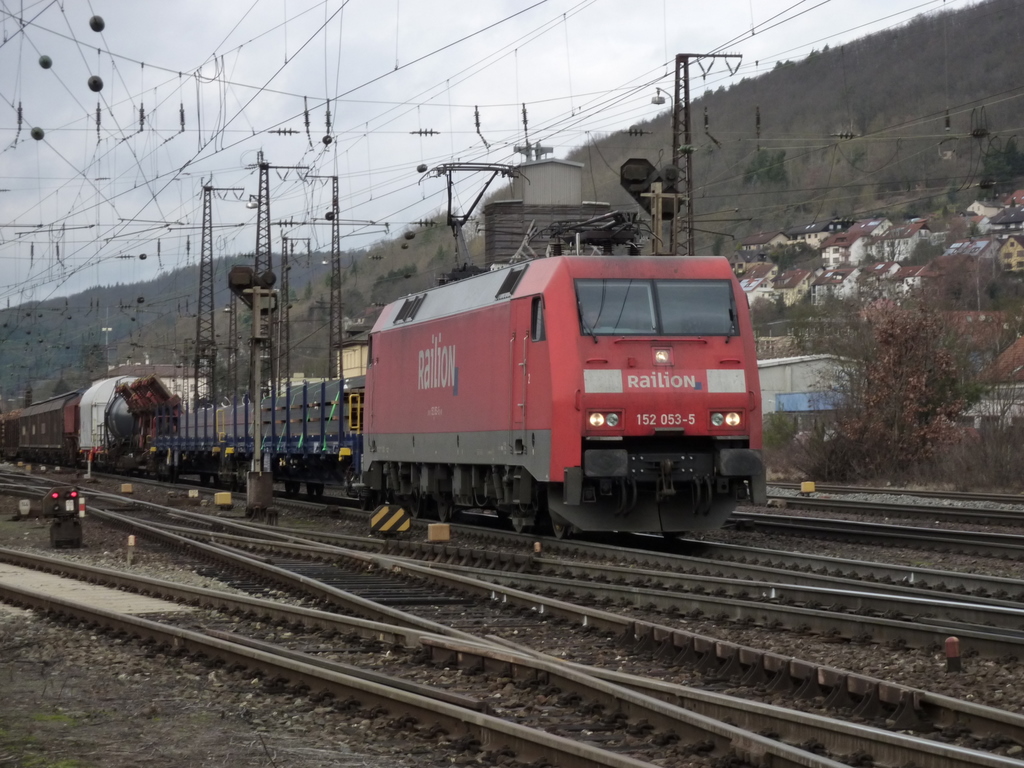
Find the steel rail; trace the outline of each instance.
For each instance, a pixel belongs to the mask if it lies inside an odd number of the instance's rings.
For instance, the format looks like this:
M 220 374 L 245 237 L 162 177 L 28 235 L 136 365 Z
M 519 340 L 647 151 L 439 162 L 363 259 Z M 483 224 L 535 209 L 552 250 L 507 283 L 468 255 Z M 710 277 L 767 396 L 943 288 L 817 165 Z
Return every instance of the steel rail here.
M 693 740 L 713 739 L 719 750 L 781 766 L 834 766 L 834 761 L 807 757 L 804 751 L 722 722 L 718 719 L 689 712 L 683 706 L 684 696 L 677 705 L 666 707 L 661 698 L 636 695 L 578 666 L 567 678 L 564 667 L 535 656 L 524 656 L 513 663 L 516 678 L 542 675 L 546 681 L 600 703 L 606 711 L 622 712 L 634 722 L 643 720 L 659 728 L 683 733 Z M 332 628 L 353 623 L 350 618 L 273 604 L 269 601 L 217 593 L 213 590 L 185 586 L 96 567 L 79 565 L 11 550 L 0 550 L 0 559 L 75 574 L 80 577 L 167 594 L 179 599 L 191 597 L 207 603 L 213 599 L 222 610 L 228 606 L 274 614 L 278 620 L 318 618 L 318 623 L 335 624 Z M 485 703 L 477 699 L 323 659 L 230 633 L 208 631 L 204 635 L 299 663 L 305 668 L 319 668 L 478 712 L 491 713 Z M 472 644 L 446 637 L 409 631 L 399 627 L 369 627 L 369 622 L 356 622 L 363 630 L 370 628 L 380 640 L 382 634 L 414 646 L 424 646 L 433 650 L 457 648 L 478 657 L 507 662 L 510 654 L 490 641 L 480 640 Z M 60 613 L 73 603 L 21 588 L 0 584 L 0 594 L 8 601 L 26 603 L 49 610 L 56 604 Z M 84 620 L 108 620 L 114 612 L 79 608 L 71 615 Z M 176 630 L 169 628 L 166 643 L 179 647 Z M 291 678 L 286 664 L 283 670 L 261 669 Z M 124 622 L 110 625 L 119 631 L 126 630 Z M 741 709 L 745 703 L 737 699 L 732 706 Z M 225 659 L 238 662 L 237 653 Z M 143 637 L 156 640 L 151 633 Z
M 365 707 L 401 708 L 416 717 L 420 724 L 435 723 L 451 738 L 471 737 L 490 748 L 508 748 L 529 760 L 544 760 L 570 768 L 654 768 L 654 764 L 519 724 L 435 698 L 429 698 L 413 692 L 274 653 L 142 618 L 82 605 L 73 601 L 5 584 L 2 590 L 6 600 L 90 623 L 100 623 L 114 631 L 133 635 L 142 641 L 168 646 L 175 651 L 213 658 L 254 670 L 272 679 L 286 679 L 293 685 L 329 693 L 339 700 L 355 698 Z M 840 763 L 819 759 L 785 764 L 813 768 L 844 768 Z
M 772 681 L 773 686 L 812 695 L 828 695 L 828 702 L 859 702 L 858 707 L 870 705 L 902 722 L 967 723 L 979 733 L 1008 733 L 1017 743 L 1024 743 L 1024 718 L 1003 711 L 959 701 L 856 674 L 710 638 L 674 628 L 636 621 L 591 609 L 590 616 L 602 615 L 607 625 L 617 627 L 623 638 L 637 652 L 656 652 L 662 659 L 693 663 L 709 674 L 726 677 L 745 676 L 750 684 Z M 143 592 L 221 609 L 268 615 L 278 621 L 337 629 L 339 621 L 363 635 L 404 644 L 421 643 L 423 637 L 434 633 L 276 603 L 242 595 L 234 595 L 157 580 L 11 550 L 0 550 L 3 560 L 51 571 L 70 573 L 87 580 L 106 582 L 125 589 L 135 582 L 141 583 Z M 538 597 L 519 591 L 476 582 L 476 586 L 487 590 L 491 599 L 519 598 L 539 614 L 569 615 L 584 625 L 598 623 L 594 620 L 578 619 L 585 611 L 557 600 Z M 422 570 L 424 566 L 408 563 L 403 569 Z M 445 628 L 444 636 L 463 635 Z M 480 642 L 480 638 L 462 638 L 462 642 Z
M 938 499 L 944 499 L 966 501 L 986 501 L 1011 505 L 1024 505 L 1024 494 L 1006 494 L 975 492 L 966 492 L 931 489 L 916 489 L 849 486 L 834 484 L 815 483 L 815 493 L 826 493 L 888 495 L 911 496 Z M 769 485 L 769 491 L 772 487 L 801 490 L 801 483 L 795 482 L 774 482 Z
M 1009 645 L 1024 644 L 1024 632 L 1006 625 L 1013 621 L 1024 627 L 1024 606 L 1005 601 L 922 595 L 921 590 L 898 586 L 865 585 L 848 579 L 841 585 L 834 578 L 831 586 L 810 585 L 677 573 L 557 560 L 535 559 L 523 562 L 561 572 L 558 577 L 519 568 L 511 572 L 437 562 L 436 567 L 511 586 L 529 584 L 537 591 L 550 588 L 573 592 L 576 585 L 586 585 L 585 592 L 593 598 L 684 611 L 698 610 L 714 616 L 725 611 L 724 605 L 741 611 L 736 620 L 778 621 L 791 629 L 806 626 L 808 614 L 816 618 L 809 626 L 818 631 L 842 627 L 844 637 L 862 637 L 865 623 L 881 626 L 881 641 L 902 639 L 919 648 L 938 642 L 937 632 L 975 639 L 964 647 L 993 656 L 1006 655 Z M 184 535 L 219 541 L 243 551 L 263 549 L 303 557 L 328 557 L 336 554 L 331 547 L 250 538 L 205 531 L 187 531 Z M 763 615 L 765 605 L 777 606 L 783 617 Z M 753 604 L 753 613 L 743 611 L 739 606 Z M 645 583 L 639 587 L 622 584 L 627 581 Z M 895 614 L 900 615 L 896 625 L 889 624 Z M 659 588 L 646 588 L 653 581 Z M 829 608 L 815 608 L 825 602 Z M 613 578 L 620 583 L 606 583 Z M 812 614 L 798 613 L 810 609 Z M 931 629 L 917 628 L 927 624 Z
M 937 528 L 911 528 L 879 523 L 820 518 L 786 517 L 762 513 L 737 512 L 732 515 L 735 520 L 741 520 L 758 530 L 779 533 L 812 535 L 817 538 L 832 537 L 852 541 L 876 544 L 882 543 L 899 544 L 911 547 L 937 549 L 1013 559 L 1024 559 L 1024 536 Z
M 962 768 L 968 766 L 1001 766 L 1019 768 L 1020 760 L 941 743 L 908 734 L 787 708 L 621 672 L 568 662 L 492 635 L 489 639 L 518 654 L 546 659 L 562 668 L 578 669 L 590 675 L 677 705 L 699 714 L 763 732 L 769 730 L 788 742 L 821 743 L 830 754 L 852 755 L 866 753 L 879 765 L 927 765 L 931 768 Z M 476 656 L 482 661 L 495 658 L 490 651 L 461 646 L 456 642 L 430 638 L 428 642 L 432 648 L 448 652 L 446 656 L 435 653 L 435 658 L 467 665 L 473 664 Z M 1001 732 L 1001 724 L 989 721 L 989 728 Z M 895 729 L 901 724 L 894 720 L 892 724 Z M 1021 724 L 1024 718 L 1013 716 Z
M 931 504 L 912 504 L 840 498 L 825 498 L 818 496 L 783 496 L 769 495 L 768 500 L 777 502 L 774 507 L 820 511 L 837 511 L 879 516 L 915 518 L 982 524 L 1012 526 L 1024 526 L 1024 509 L 1011 510 L 991 509 L 975 507 L 959 507 Z

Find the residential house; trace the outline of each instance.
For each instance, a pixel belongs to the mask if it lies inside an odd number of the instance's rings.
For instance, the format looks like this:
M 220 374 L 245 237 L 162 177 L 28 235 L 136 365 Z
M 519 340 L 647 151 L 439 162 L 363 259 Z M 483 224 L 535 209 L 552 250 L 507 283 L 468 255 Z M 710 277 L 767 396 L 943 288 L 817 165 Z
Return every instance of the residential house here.
M 976 428 L 980 428 L 986 424 L 1009 426 L 1017 426 L 1024 422 L 1024 338 L 1019 338 L 994 359 L 983 371 L 982 378 L 993 385 L 986 389 L 981 399 L 970 408 L 966 415 L 969 424 Z
M 957 256 L 965 256 L 977 259 L 985 259 L 994 258 L 999 250 L 999 242 L 992 238 L 969 238 L 952 242 L 943 253 L 942 257 Z
M 776 230 L 755 233 L 741 240 L 732 262 L 734 272 L 739 275 L 744 273 L 748 264 L 767 261 L 772 249 L 787 244 L 787 238 L 781 231 Z
M 999 239 L 1005 239 L 1010 236 L 1024 232 L 1024 205 L 1019 205 L 1006 208 L 990 218 L 990 234 Z
M 1004 206 L 998 202 L 994 201 L 985 201 L 977 200 L 967 207 L 967 211 L 973 214 L 979 215 L 990 218 L 1002 211 Z
M 847 298 L 853 296 L 857 289 L 857 281 L 861 271 L 860 268 L 849 267 L 845 268 L 835 268 L 825 270 L 812 281 L 810 290 L 812 304 L 819 305 L 831 297 L 838 298 Z
M 764 262 L 751 265 L 739 279 L 740 285 L 747 297 L 748 305 L 752 305 L 755 300 L 759 298 L 773 299 L 772 282 L 778 274 L 778 266 L 770 262 Z
M 793 245 L 803 243 L 814 249 L 818 249 L 825 240 L 833 233 L 843 231 L 850 223 L 837 219 L 827 221 L 801 225 L 787 229 L 784 233 L 786 235 L 788 244 Z
M 983 235 L 988 234 L 991 229 L 991 223 L 989 217 L 979 214 L 972 214 L 968 213 L 963 215 L 967 222 L 970 231 Z
M 896 286 L 897 292 L 905 294 L 917 289 L 920 289 L 923 284 L 923 280 L 927 275 L 928 269 L 928 265 L 902 265 L 899 270 L 892 278 Z
M 815 275 L 810 270 L 800 269 L 790 269 L 778 275 L 775 279 L 772 286 L 775 295 L 781 298 L 785 306 L 792 306 L 801 301 L 809 295 L 811 283 Z
M 888 219 L 882 218 L 858 220 L 846 232 L 837 232 L 833 234 L 822 243 L 820 248 L 824 267 L 837 267 L 843 264 L 856 266 L 862 263 L 865 259 L 869 242 L 869 237 L 883 234 L 891 228 L 892 224 Z
M 1002 201 L 1004 206 L 1017 206 L 1024 205 L 1024 189 L 1020 189 L 1006 196 Z
M 1024 272 L 1024 236 L 1018 235 L 1012 235 L 1002 242 L 999 252 L 999 259 L 1004 270 L 1010 272 Z
M 900 290 L 901 284 L 894 279 L 901 269 L 901 265 L 896 262 L 880 262 L 863 266 L 858 279 L 858 294 L 872 298 L 891 298 L 902 291 Z
M 931 232 L 925 219 L 917 219 L 898 226 L 893 226 L 881 235 L 872 237 L 869 249 L 870 257 L 875 261 L 892 261 L 901 262 L 905 261 L 910 257 L 918 243 L 930 241 Z
M 850 262 L 850 246 L 855 240 L 851 238 L 848 232 L 839 232 L 831 235 L 823 241 L 820 246 L 822 265 L 827 268 L 837 267 Z

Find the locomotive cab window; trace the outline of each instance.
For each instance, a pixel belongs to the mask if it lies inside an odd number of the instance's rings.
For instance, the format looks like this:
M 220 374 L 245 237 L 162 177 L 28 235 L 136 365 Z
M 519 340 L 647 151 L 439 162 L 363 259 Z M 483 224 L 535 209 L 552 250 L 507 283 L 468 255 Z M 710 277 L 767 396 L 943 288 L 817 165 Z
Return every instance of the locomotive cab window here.
M 716 335 L 721 336 L 737 335 L 736 314 L 731 282 L 722 280 L 655 281 L 656 295 L 661 323 L 661 331 L 663 335 L 700 336 Z
M 731 283 L 726 280 L 669 280 L 580 279 L 575 282 L 582 335 L 732 336 L 737 334 L 735 306 Z
M 650 281 L 609 279 L 605 280 L 576 280 L 576 287 L 582 333 L 590 335 L 656 334 L 656 322 Z

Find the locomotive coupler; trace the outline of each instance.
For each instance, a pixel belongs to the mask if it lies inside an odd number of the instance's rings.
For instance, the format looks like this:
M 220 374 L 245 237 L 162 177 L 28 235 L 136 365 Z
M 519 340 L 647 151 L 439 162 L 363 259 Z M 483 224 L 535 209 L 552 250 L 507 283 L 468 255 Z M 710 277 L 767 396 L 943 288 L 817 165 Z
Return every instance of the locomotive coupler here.
M 665 498 L 676 496 L 676 491 L 672 480 L 673 462 L 671 459 L 664 459 L 659 462 L 659 475 L 656 486 L 656 500 L 660 501 Z

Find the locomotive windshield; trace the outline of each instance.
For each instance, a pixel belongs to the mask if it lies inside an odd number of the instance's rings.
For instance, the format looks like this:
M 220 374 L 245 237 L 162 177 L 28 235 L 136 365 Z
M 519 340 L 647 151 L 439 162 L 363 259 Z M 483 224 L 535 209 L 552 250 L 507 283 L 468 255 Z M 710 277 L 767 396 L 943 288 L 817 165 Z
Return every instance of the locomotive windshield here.
M 728 336 L 737 335 L 735 307 L 731 282 L 724 280 L 671 280 L 581 279 L 575 281 L 582 333 L 589 335 Z

